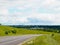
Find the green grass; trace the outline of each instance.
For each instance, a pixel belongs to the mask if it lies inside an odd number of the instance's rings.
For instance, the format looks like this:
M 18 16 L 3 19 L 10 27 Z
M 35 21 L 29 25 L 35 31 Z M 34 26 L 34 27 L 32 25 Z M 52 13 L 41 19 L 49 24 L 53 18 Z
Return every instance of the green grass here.
M 53 37 L 59 44 L 60 42 L 60 34 L 55 34 L 55 36 Z
M 51 35 L 44 35 L 34 38 L 33 39 L 29 41 L 24 43 L 23 45 L 60 45 L 60 35 L 56 34 L 52 37 Z
M 24 45 L 60 45 L 60 34 L 52 32 L 48 32 L 39 30 L 32 30 L 21 28 L 17 28 L 6 26 L 0 26 L 0 36 L 15 36 L 19 35 L 32 34 L 44 34 L 44 35 L 37 37 L 36 37 L 29 41 L 23 44 Z M 12 30 L 15 30 L 16 32 L 16 34 L 12 33 Z M 54 34 L 53 38 L 50 34 L 51 34 L 54 33 Z M 7 34 L 5 34 L 6 31 L 10 32 Z
M 31 34 L 50 34 L 52 32 L 46 32 L 38 30 L 32 30 L 20 28 L 16 28 L 7 26 L 0 26 L 0 36 L 7 36 L 18 35 Z M 10 31 L 15 30 L 16 32 L 16 34 L 14 34 Z M 11 33 L 5 34 L 5 33 L 7 31 Z

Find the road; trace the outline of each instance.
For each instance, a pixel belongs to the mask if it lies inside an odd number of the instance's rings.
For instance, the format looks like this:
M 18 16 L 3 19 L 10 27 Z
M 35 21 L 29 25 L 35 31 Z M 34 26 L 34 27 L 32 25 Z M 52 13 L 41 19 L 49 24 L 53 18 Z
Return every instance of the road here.
M 10 36 L 0 37 L 0 45 L 17 45 L 23 42 L 24 42 L 24 41 L 36 36 L 40 36 L 42 34 L 38 35 L 29 35 L 17 36 Z

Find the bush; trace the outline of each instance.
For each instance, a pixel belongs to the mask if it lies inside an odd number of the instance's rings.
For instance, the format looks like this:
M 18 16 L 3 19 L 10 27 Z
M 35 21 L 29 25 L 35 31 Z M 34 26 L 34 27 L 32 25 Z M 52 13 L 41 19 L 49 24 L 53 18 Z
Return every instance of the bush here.
M 5 31 L 5 34 L 8 34 L 8 31 Z
M 16 30 L 12 30 L 12 33 L 16 34 Z
M 57 32 L 60 33 L 60 30 Z
M 53 37 L 54 35 L 55 34 L 50 35 Z

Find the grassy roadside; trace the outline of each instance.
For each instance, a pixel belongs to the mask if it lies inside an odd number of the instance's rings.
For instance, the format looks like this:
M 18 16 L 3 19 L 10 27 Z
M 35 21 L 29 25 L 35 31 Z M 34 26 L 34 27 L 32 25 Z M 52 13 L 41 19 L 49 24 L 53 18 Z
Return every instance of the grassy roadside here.
M 57 33 L 54 33 L 54 32 L 45 32 L 45 31 L 41 31 L 41 30 L 29 30 L 29 29 L 23 29 L 23 28 L 14 28 L 14 27 L 9 27 L 9 26 L 0 26 L 0 36 L 17 36 L 17 35 L 25 35 L 25 34 L 44 34 L 43 36 L 39 36 L 39 37 L 37 37 L 31 40 L 31 41 L 29 41 L 23 44 L 23 45 L 60 45 L 60 34 Z M 54 33 L 54 36 L 53 37 L 50 34 Z M 12 33 L 12 31 L 16 31 L 16 33 Z M 5 33 L 8 32 L 8 34 Z M 46 34 L 46 35 L 45 35 Z
M 52 36 L 47 34 L 48 35 L 43 35 L 32 39 L 32 40 L 29 41 L 24 43 L 23 45 L 60 45 L 60 35 L 59 34 L 55 34 L 52 38 Z

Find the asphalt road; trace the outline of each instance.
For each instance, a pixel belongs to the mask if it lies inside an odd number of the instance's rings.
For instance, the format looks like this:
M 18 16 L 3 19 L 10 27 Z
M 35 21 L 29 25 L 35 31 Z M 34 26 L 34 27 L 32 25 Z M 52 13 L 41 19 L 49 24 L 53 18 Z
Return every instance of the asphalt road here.
M 26 40 L 36 36 L 41 36 L 39 35 L 25 35 L 21 36 L 10 36 L 0 37 L 0 45 L 17 45 L 25 41 Z

